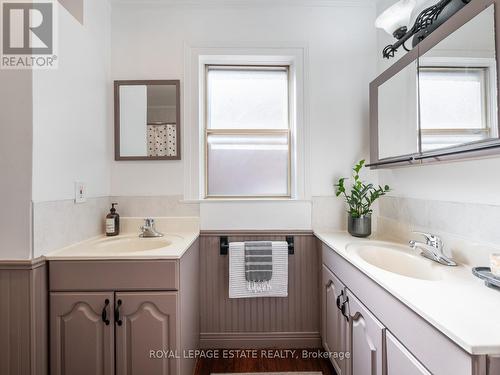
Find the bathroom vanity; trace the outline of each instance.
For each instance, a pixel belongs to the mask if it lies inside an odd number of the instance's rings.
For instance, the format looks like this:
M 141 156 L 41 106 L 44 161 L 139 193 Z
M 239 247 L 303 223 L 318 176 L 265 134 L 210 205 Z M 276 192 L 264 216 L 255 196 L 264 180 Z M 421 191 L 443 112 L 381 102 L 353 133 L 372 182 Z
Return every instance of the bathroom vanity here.
M 193 375 L 196 358 L 189 356 L 189 350 L 225 348 L 317 348 L 322 345 L 331 355 L 331 361 L 338 375 L 451 375 L 496 375 L 500 373 L 500 300 L 498 291 L 484 287 L 482 281 L 474 277 L 467 266 L 448 267 L 421 256 L 408 246 L 369 239 L 356 239 L 344 232 L 295 233 L 295 251 L 289 262 L 289 297 L 230 301 L 227 295 L 227 257 L 220 256 L 220 232 L 200 232 L 196 218 L 158 219 L 158 230 L 166 235 L 160 238 L 139 239 L 137 230 L 142 219 L 128 218 L 122 221 L 123 234 L 112 238 L 95 238 L 49 253 L 34 273 L 39 290 L 34 294 L 43 299 L 48 294 L 48 310 L 47 315 L 33 321 L 36 328 L 48 327 L 50 374 L 160 374 Z M 231 240 L 282 240 L 283 234 L 231 233 Z M 251 311 L 255 315 L 239 317 L 239 311 Z M 279 318 L 284 311 L 288 311 L 291 317 Z
M 50 374 L 139 374 L 143 373 L 160 374 L 192 374 L 196 359 L 184 355 L 183 351 L 198 347 L 199 333 L 198 303 L 199 299 L 198 270 L 199 249 L 197 228 L 175 230 L 163 224 L 164 232 L 170 234 L 160 238 L 140 238 L 129 232 L 114 238 L 101 238 L 84 242 L 61 250 L 47 256 L 49 271 L 49 304 Z M 125 225 L 126 229 L 132 229 L 137 220 L 132 219 Z
M 448 375 L 489 375 L 498 374 L 500 370 L 500 335 L 493 332 L 500 332 L 498 316 L 494 311 L 500 311 L 500 300 L 497 291 L 486 288 L 480 280 L 474 278 L 466 266 L 447 267 L 422 257 L 401 245 L 370 240 L 357 240 L 343 233 L 315 233 L 321 239 L 322 265 L 322 338 L 325 349 L 332 352 L 350 352 L 350 360 L 340 360 L 334 356 L 331 360 L 338 374 L 415 375 L 425 374 Z

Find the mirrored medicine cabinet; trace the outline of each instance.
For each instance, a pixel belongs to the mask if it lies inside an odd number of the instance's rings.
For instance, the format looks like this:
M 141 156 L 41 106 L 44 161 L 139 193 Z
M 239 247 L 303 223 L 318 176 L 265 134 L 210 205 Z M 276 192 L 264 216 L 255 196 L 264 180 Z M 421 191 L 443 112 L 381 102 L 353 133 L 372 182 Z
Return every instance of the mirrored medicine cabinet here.
M 498 66 L 497 53 L 499 42 L 494 34 L 499 21 L 499 0 L 476 0 L 469 3 L 370 84 L 370 124 L 371 154 L 370 166 L 375 169 L 426 163 L 453 159 L 483 156 L 500 153 L 500 144 L 498 114 Z

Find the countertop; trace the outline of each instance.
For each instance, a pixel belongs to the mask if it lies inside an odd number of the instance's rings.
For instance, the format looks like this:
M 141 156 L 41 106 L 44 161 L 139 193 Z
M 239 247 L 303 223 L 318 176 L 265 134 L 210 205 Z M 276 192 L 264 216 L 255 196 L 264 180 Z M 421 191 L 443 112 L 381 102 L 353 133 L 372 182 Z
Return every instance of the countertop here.
M 120 235 L 111 237 L 103 235 L 56 250 L 45 255 L 45 259 L 49 261 L 60 260 L 79 260 L 142 259 L 180 259 L 199 236 L 199 218 L 155 218 L 155 228 L 165 236 L 157 238 L 139 238 L 139 228 L 143 222 L 143 218 L 121 218 L 120 223 L 121 228 Z
M 325 244 L 386 290 L 469 353 L 473 355 L 500 355 L 500 291 L 486 287 L 483 281 L 472 275 L 470 267 L 463 265 L 456 267 L 447 267 L 436 264 L 444 275 L 443 279 L 429 281 L 410 278 L 380 269 L 366 262 L 354 252 L 348 251 L 348 245 L 355 244 L 375 244 L 380 241 L 368 239 L 357 239 L 344 232 L 315 231 L 315 235 Z M 424 258 L 428 262 L 436 263 Z
M 470 266 L 462 265 L 455 267 L 448 267 L 435 264 L 445 276 L 440 280 L 428 281 L 407 277 L 383 270 L 366 262 L 354 252 L 348 251 L 348 245 L 357 244 L 376 244 L 381 242 L 376 239 L 357 239 L 344 232 L 314 231 L 315 235 L 329 247 L 436 328 L 467 352 L 474 355 L 500 355 L 500 292 L 486 287 L 483 281 L 472 275 Z M 138 239 L 139 228 L 142 223 L 142 218 L 123 218 L 121 222 L 121 235 L 114 237 L 99 236 L 52 252 L 45 255 L 45 260 L 98 260 L 121 259 L 180 259 L 200 235 L 199 218 L 156 218 L 156 228 L 165 235 L 159 239 Z M 160 244 L 153 245 L 151 250 L 136 251 L 137 241 L 155 242 L 160 240 Z M 164 246 L 160 246 L 162 241 L 167 241 Z M 102 246 L 103 242 L 110 245 Z

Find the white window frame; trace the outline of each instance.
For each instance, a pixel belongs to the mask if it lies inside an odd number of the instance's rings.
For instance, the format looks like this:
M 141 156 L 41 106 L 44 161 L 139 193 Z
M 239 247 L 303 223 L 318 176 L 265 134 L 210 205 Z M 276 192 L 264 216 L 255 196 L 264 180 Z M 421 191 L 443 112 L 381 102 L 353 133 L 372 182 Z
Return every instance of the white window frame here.
M 204 95 L 204 103 L 205 107 L 204 116 L 204 176 L 204 199 L 256 199 L 254 198 L 269 199 L 275 198 L 290 199 L 292 196 L 292 162 L 294 152 L 292 142 L 292 122 L 293 116 L 291 109 L 293 106 L 293 100 L 291 87 L 292 83 L 290 80 L 290 65 L 260 65 L 250 64 L 252 65 L 205 64 Z M 287 194 L 271 195 L 221 195 L 209 194 L 209 162 L 208 139 L 209 135 L 254 135 L 275 134 L 286 135 L 288 149 Z M 210 69 L 215 69 L 228 70 L 232 69 L 237 70 L 239 69 L 248 71 L 253 70 L 257 71 L 262 70 L 285 70 L 287 74 L 287 88 L 288 114 L 287 123 L 288 127 L 285 129 L 209 129 L 208 92 L 208 74 Z
M 498 137 L 499 131 L 497 117 L 497 89 L 496 85 L 497 79 L 497 73 L 496 60 L 491 58 L 465 57 L 432 57 L 422 57 L 419 61 L 419 69 L 441 69 L 446 70 L 471 69 L 481 69 L 485 71 L 485 80 L 483 90 L 483 108 L 486 127 L 484 130 L 478 129 L 421 129 L 422 133 L 431 135 L 450 134 L 465 135 L 473 133 L 483 132 L 487 132 L 490 138 Z
M 300 43 L 281 43 L 277 45 L 261 43 L 257 46 L 251 43 L 218 46 L 218 43 L 202 42 L 184 46 L 184 71 L 183 114 L 184 122 L 183 132 L 184 196 L 184 201 L 200 201 L 204 202 L 217 201 L 310 201 L 310 136 L 307 122 L 309 105 L 307 99 L 307 81 L 305 76 L 307 59 L 307 46 Z M 243 199 L 235 197 L 224 199 L 217 199 L 205 198 L 205 178 L 204 174 L 205 154 L 204 114 L 205 110 L 203 89 L 205 78 L 205 65 L 254 65 L 289 66 L 291 98 L 293 98 L 290 108 L 291 118 L 291 128 L 290 145 L 293 151 L 291 159 L 291 198 L 281 198 L 277 197 L 267 198 L 260 197 Z

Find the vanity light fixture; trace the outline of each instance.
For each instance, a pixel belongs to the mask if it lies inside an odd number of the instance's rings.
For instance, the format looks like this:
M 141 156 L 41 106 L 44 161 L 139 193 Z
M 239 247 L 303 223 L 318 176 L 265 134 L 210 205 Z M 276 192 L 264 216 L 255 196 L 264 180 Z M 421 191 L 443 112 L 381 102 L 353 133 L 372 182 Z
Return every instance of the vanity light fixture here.
M 406 34 L 413 10 L 417 4 L 417 0 L 401 0 L 396 3 L 387 9 L 376 19 L 375 24 L 377 28 L 385 30 L 389 34 L 399 40 Z
M 409 51 L 405 44 L 413 36 L 412 47 L 414 47 L 424 39 L 441 24 L 464 6 L 470 2 L 470 0 L 441 0 L 434 4 L 435 0 L 400 0 L 380 15 L 375 22 L 375 26 L 384 30 L 397 39 L 396 43 L 386 46 L 383 50 L 383 57 L 388 59 L 393 57 L 398 49 L 402 47 L 407 51 Z M 409 29 L 410 23 L 414 25 Z

